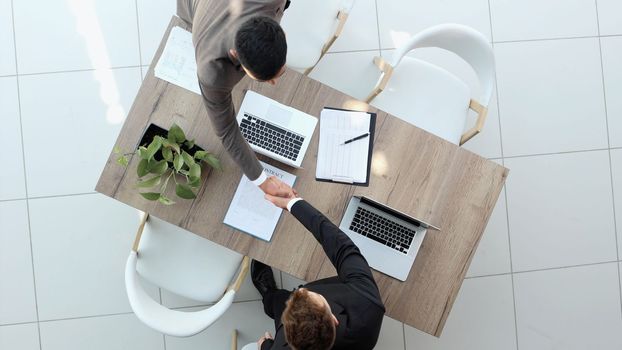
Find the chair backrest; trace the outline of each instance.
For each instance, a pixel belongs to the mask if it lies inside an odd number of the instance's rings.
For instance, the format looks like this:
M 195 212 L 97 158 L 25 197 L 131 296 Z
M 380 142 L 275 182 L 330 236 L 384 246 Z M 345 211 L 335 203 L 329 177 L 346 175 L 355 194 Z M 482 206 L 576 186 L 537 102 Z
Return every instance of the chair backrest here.
M 153 300 L 145 291 L 140 282 L 139 276 L 136 270 L 137 260 L 137 253 L 132 250 L 126 262 L 125 273 L 125 281 L 128 298 L 133 311 L 140 320 L 150 327 L 162 333 L 173 336 L 182 337 L 192 336 L 202 331 L 218 319 L 231 305 L 235 296 L 235 290 L 228 290 L 217 303 L 207 309 L 195 312 L 185 312 L 173 310 L 167 308 Z
M 296 0 L 291 2 L 290 6 L 285 12 L 281 21 L 281 25 L 285 31 L 288 41 L 287 66 L 300 70 L 307 74 L 317 63 L 340 34 L 348 15 L 354 4 L 354 0 L 323 0 L 319 2 L 315 0 Z
M 281 20 L 281 25 L 286 33 L 294 31 L 297 37 L 304 29 L 304 35 L 307 40 L 312 40 L 311 45 L 321 47 L 328 39 L 334 30 L 336 23 L 336 17 L 341 7 L 341 0 L 323 0 L 320 7 L 317 0 L 293 0 L 289 8 L 285 11 Z M 301 23 L 302 18 L 307 18 L 309 21 L 305 23 Z
M 391 63 L 391 67 L 397 67 L 402 58 L 411 51 L 418 48 L 431 47 L 437 47 L 454 53 L 460 57 L 472 67 L 476 74 L 480 83 L 481 91 L 478 101 L 482 106 L 487 106 L 492 96 L 494 86 L 495 74 L 494 54 L 491 46 L 485 36 L 472 28 L 463 25 L 450 23 L 451 24 L 442 24 L 431 27 L 419 32 L 397 49 L 393 56 Z
M 204 302 L 216 302 L 222 295 L 236 274 L 243 256 L 235 252 L 158 218 L 149 215 L 138 249 L 140 257 L 137 264 L 137 271 L 143 278 L 160 287 L 184 297 Z

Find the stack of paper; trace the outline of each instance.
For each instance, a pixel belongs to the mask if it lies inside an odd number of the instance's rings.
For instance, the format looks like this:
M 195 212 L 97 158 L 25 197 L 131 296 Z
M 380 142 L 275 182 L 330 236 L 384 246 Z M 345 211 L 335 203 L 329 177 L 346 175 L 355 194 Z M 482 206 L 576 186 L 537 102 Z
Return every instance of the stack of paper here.
M 224 219 L 224 223 L 228 225 L 266 241 L 270 241 L 281 214 L 282 210 L 265 199 L 263 191 L 251 182 L 247 177 L 243 175 L 231 203 L 228 211 Z M 260 162 L 268 176 L 274 175 L 288 185 L 293 186 L 296 178 L 296 176 L 267 164 Z
M 341 182 L 358 183 L 367 183 L 368 157 L 371 137 L 364 138 L 344 145 L 345 141 L 370 132 L 371 114 L 364 112 L 346 111 L 331 109 L 325 109 L 321 111 L 320 122 L 320 134 L 316 172 L 316 178 Z
M 162 54 L 155 67 L 154 72 L 155 76 L 159 78 L 198 94 L 201 94 L 198 81 L 195 53 L 191 33 L 179 27 L 173 27 L 171 31 Z

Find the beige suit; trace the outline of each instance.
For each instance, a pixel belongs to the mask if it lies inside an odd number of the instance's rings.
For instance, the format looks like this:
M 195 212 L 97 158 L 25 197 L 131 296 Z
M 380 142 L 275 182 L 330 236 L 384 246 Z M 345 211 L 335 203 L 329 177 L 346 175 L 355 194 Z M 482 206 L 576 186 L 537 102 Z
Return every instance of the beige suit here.
M 179 17 L 192 25 L 192 33 L 198 70 L 199 83 L 208 115 L 217 134 L 229 154 L 247 177 L 251 180 L 257 179 L 263 170 L 256 156 L 242 135 L 236 120 L 236 114 L 232 103 L 231 92 L 234 86 L 242 79 L 245 74 L 238 61 L 229 55 L 229 50 L 234 48 L 234 40 L 238 27 L 249 18 L 260 15 L 269 17 L 279 22 L 282 16 L 286 0 L 177 0 L 177 13 Z

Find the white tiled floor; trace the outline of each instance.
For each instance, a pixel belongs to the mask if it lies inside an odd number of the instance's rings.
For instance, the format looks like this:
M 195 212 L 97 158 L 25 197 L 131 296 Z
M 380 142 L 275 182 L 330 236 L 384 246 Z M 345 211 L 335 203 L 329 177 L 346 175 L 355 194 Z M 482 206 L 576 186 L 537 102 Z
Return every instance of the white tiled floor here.
M 622 2 L 615 0 L 538 1 L 480 0 L 358 0 L 343 35 L 310 75 L 353 96 L 366 96 L 379 75 L 370 60 L 377 55 L 390 56 L 393 49 L 414 33 L 433 24 L 451 21 L 473 26 L 493 42 L 497 64 L 497 89 L 483 133 L 464 147 L 506 166 L 511 170 L 440 340 L 385 317 L 377 349 L 622 349 L 622 313 L 620 288 L 622 243 L 622 91 Z M 0 175 L 0 349 L 36 350 L 131 349 L 226 349 L 232 329 L 239 329 L 242 345 L 274 326 L 264 314 L 257 293 L 248 279 L 230 311 L 210 329 L 190 339 L 166 338 L 141 324 L 130 311 L 123 287 L 123 268 L 132 237 L 130 230 L 138 220 L 135 211 L 93 192 L 97 177 L 139 86 L 143 68 L 149 64 L 175 6 L 174 0 L 36 0 L 30 1 L 0 0 L 0 160 L 3 166 Z M 438 50 L 426 49 L 410 54 L 436 63 L 461 76 L 477 94 L 477 81 L 464 63 Z M 169 307 L 186 309 L 201 304 L 146 286 L 153 297 Z M 276 271 L 277 283 L 290 290 L 304 282 Z

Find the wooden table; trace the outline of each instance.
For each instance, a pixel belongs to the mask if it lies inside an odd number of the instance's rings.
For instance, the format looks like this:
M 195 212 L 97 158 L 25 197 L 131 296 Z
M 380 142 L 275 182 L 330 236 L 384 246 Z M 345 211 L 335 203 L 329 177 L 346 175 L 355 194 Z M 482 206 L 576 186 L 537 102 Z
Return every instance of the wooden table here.
M 317 117 L 324 106 L 374 111 L 377 115 L 370 187 L 362 187 L 314 181 L 319 129 L 315 131 L 303 163 L 303 169 L 295 169 L 260 156 L 262 160 L 297 175 L 296 187 L 300 195 L 338 225 L 351 195 L 365 195 L 441 228 L 427 233 L 406 283 L 373 271 L 389 316 L 435 336 L 440 335 L 474 253 L 507 176 L 507 169 L 372 107 L 289 69 L 274 86 L 245 78 L 236 87 L 233 96 L 235 106 L 239 107 L 245 89 L 250 89 Z M 116 163 L 112 152 L 95 189 L 101 193 L 170 222 L 212 241 L 263 262 L 299 278 L 309 281 L 335 275 L 335 270 L 312 235 L 288 213 L 282 215 L 271 242 L 264 242 L 224 225 L 223 219 L 242 175 L 215 135 L 199 95 L 193 93 L 154 77 L 153 68 L 159 58 L 172 27 L 177 26 L 188 29 L 183 20 L 173 17 L 116 142 L 121 149 L 130 150 L 135 147 L 150 122 L 168 129 L 173 122 L 179 124 L 196 143 L 220 157 L 224 171 L 205 170 L 203 185 L 196 200 L 178 200 L 176 205 L 169 207 L 142 199 L 135 188 L 137 155 L 125 169 Z

